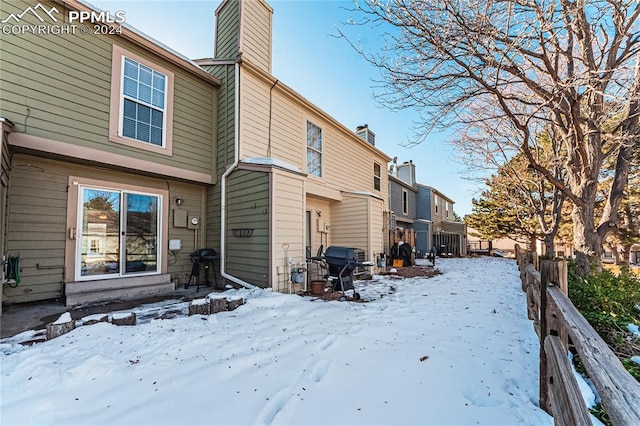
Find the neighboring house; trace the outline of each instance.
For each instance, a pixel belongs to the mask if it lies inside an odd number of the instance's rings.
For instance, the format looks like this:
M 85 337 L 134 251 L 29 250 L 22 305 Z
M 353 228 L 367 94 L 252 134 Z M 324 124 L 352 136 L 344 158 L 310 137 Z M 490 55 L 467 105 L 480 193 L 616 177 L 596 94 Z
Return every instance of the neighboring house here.
M 208 190 L 207 200 L 211 217 L 206 229 L 208 241 L 220 241 L 222 275 L 228 280 L 241 285 L 249 284 L 287 291 L 291 267 L 303 265 L 310 254 L 315 255 L 319 248 L 334 245 L 354 247 L 364 250 L 364 260 L 371 260 L 384 249 L 384 215 L 387 210 L 388 190 L 386 167 L 390 158 L 369 141 L 362 138 L 280 81 L 271 74 L 272 9 L 265 1 L 224 0 L 216 11 L 215 57 L 195 62 L 222 80 L 217 107 L 218 111 L 216 165 L 219 184 Z
M 443 252 L 449 255 L 463 256 L 467 254 L 467 245 L 466 224 L 455 222 L 453 211 L 454 202 L 439 191 L 429 186 L 417 183 L 414 163 L 410 161 L 398 165 L 394 162 L 389 173 L 389 192 L 390 218 L 389 246 L 397 240 L 402 240 L 415 248 L 418 257 L 428 253 L 434 245 L 439 253 Z
M 426 185 L 418 184 L 417 203 L 418 208 L 417 213 L 417 218 L 430 222 L 425 222 L 425 225 L 430 225 L 432 230 L 432 238 L 431 243 L 435 246 L 439 253 L 443 253 L 447 255 L 464 256 L 467 254 L 467 231 L 466 224 L 454 221 L 454 201 L 447 197 L 442 193 L 436 189 Z M 417 243 L 417 249 L 420 251 L 426 251 L 430 250 L 429 241 L 425 241 L 418 238 Z
M 388 238 L 388 248 L 398 241 L 403 241 L 411 245 L 412 249 L 416 244 L 416 233 L 414 227 L 417 217 L 416 199 L 417 193 L 417 185 L 415 181 L 415 167 L 412 162 L 406 162 L 398 166 L 394 164 L 391 171 L 388 175 L 389 185 L 389 192 L 390 222 Z
M 121 34 L 101 35 L 68 32 L 36 36 L 26 31 L 2 35 L 0 47 L 0 113 L 2 128 L 2 160 L 0 206 L 2 252 L 19 258 L 20 281 L 18 286 L 3 285 L 4 302 L 14 303 L 65 297 L 67 305 L 114 299 L 134 298 L 173 290 L 172 278 L 184 282 L 189 278 L 191 264 L 188 253 L 206 245 L 205 230 L 211 227 L 207 213 L 207 193 L 219 177 L 224 160 L 216 162 L 217 113 L 219 80 L 193 62 L 126 26 Z M 19 19 L 21 25 L 50 25 L 48 17 L 43 24 L 34 13 L 22 13 L 36 6 L 36 1 L 0 2 L 0 19 Z M 63 25 L 69 11 L 92 11 L 86 3 L 75 0 L 41 1 L 37 4 Z M 108 24 L 102 28 L 116 28 L 118 24 Z

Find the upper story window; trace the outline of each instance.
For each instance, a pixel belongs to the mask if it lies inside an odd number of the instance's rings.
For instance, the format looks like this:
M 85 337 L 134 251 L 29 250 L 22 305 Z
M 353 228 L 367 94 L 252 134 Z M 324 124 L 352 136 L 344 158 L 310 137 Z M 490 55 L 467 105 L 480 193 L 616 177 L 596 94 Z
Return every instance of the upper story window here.
M 439 213 L 438 212 L 438 209 L 439 199 L 438 195 L 435 195 L 434 193 L 434 200 L 435 214 Z
M 307 173 L 313 175 L 320 177 L 322 176 L 322 141 L 323 136 L 321 128 L 308 121 L 307 122 Z
M 109 137 L 111 141 L 162 154 L 172 155 L 173 113 L 174 73 L 140 56 L 114 45 L 112 59 L 111 103 L 109 129 Z
M 128 57 L 124 57 L 123 84 L 123 100 L 122 135 L 130 138 L 160 146 L 164 145 L 165 112 L 167 79 L 165 75 Z
M 409 206 L 408 195 L 408 191 L 404 189 L 402 191 L 402 204 L 403 214 L 406 215 L 408 214 Z
M 447 202 L 445 202 L 445 216 L 448 220 L 449 216 L 449 203 Z
M 375 190 L 380 191 L 381 189 L 381 165 L 377 163 L 374 163 L 373 175 L 374 175 L 373 179 L 374 187 Z

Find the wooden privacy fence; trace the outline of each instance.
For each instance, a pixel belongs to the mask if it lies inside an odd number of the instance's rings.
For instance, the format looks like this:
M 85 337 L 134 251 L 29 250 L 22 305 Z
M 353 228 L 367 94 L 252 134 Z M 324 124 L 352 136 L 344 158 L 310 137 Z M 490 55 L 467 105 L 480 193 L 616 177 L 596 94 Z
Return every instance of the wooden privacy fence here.
M 535 329 L 540 339 L 540 407 L 553 416 L 556 425 L 592 425 L 591 419 L 568 360 L 569 343 L 573 346 L 586 370 L 598 393 L 609 417 L 614 425 L 640 425 L 640 383 L 626 371 L 621 362 L 598 334 L 578 311 L 568 298 L 567 264 L 565 260 L 541 260 L 538 272 L 538 260 L 534 253 L 522 250 L 516 245 L 516 257 L 522 281 L 522 289 L 527 293 L 527 306 L 529 319 L 533 320 Z

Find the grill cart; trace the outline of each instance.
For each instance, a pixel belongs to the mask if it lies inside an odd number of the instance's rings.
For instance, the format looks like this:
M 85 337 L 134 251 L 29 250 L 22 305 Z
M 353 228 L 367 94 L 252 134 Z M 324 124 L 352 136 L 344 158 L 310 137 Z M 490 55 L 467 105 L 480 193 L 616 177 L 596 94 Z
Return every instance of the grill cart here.
M 331 283 L 332 290 L 342 292 L 344 299 L 345 295 L 345 291 L 354 289 L 354 299 L 359 301 L 360 295 L 355 290 L 353 280 L 354 272 L 357 268 L 365 266 L 371 266 L 370 262 L 363 262 L 364 254 L 362 250 L 347 247 L 335 246 L 331 246 L 326 249 L 324 256 L 324 260 L 327 265 L 328 271 L 328 278 Z
M 189 280 L 185 285 L 185 289 L 187 289 L 191 283 L 192 278 L 196 277 L 196 292 L 199 292 L 200 280 L 200 276 L 201 268 L 204 267 L 205 271 L 205 285 L 210 286 L 209 277 L 209 272 L 210 266 L 213 270 L 214 282 L 217 287 L 217 279 L 215 267 L 215 263 L 218 259 L 215 249 L 206 248 L 202 248 L 193 252 L 189 255 L 193 264 Z

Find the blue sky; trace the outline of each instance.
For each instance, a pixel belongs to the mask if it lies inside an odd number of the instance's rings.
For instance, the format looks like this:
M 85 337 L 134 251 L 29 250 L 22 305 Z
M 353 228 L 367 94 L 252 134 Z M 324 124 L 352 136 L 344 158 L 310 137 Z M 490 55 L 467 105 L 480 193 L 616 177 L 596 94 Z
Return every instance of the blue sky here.
M 423 144 L 409 148 L 401 146 L 412 137 L 413 122 L 418 118 L 415 111 L 392 112 L 377 105 L 373 97 L 375 82 L 380 76 L 378 70 L 361 58 L 344 39 L 337 38 L 338 28 L 344 29 L 366 48 L 377 48 L 379 36 L 375 31 L 361 27 L 344 27 L 353 13 L 347 10 L 353 6 L 352 1 L 324 0 L 270 0 L 269 4 L 273 7 L 273 75 L 351 129 L 366 123 L 376 135 L 376 146 L 400 163 L 411 160 L 415 163 L 418 182 L 436 188 L 455 201 L 455 212 L 462 216 L 471 212 L 471 198 L 478 195 L 478 184 L 461 178 L 463 167 L 456 161 L 444 134 L 431 134 Z M 118 10 L 124 10 L 127 23 L 191 59 L 214 56 L 214 11 L 222 1 L 144 1 L 88 0 L 94 5 L 113 14 Z

